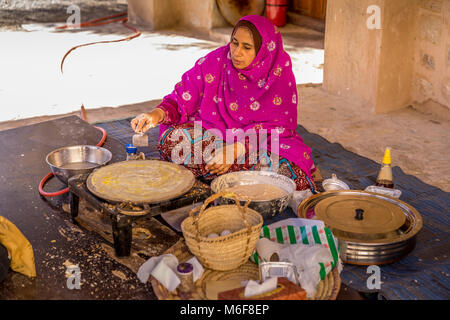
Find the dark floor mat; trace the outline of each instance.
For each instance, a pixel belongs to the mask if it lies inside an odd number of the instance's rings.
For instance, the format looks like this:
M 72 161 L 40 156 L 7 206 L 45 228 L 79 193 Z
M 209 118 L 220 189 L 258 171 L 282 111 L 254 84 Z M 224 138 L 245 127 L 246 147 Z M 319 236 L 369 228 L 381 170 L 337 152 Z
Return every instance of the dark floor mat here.
M 393 166 L 393 172 L 396 188 L 402 191 L 401 200 L 416 208 L 423 217 L 423 227 L 417 236 L 416 248 L 405 258 L 389 265 L 380 266 L 381 276 L 381 288 L 378 292 L 380 297 L 388 299 L 450 299 L 450 265 L 448 256 L 450 223 L 448 216 L 450 204 L 450 194 L 425 183 L 413 176 L 406 174 L 399 167 Z M 368 186 L 374 184 L 380 165 L 372 160 L 365 158 L 347 150 L 337 143 L 331 143 L 317 134 L 310 133 L 299 125 L 297 129 L 307 145 L 313 150 L 312 154 L 315 164 L 319 167 L 323 178 L 329 178 L 333 172 L 353 189 L 363 190 Z M 345 264 L 341 276 L 343 281 L 347 286 L 362 292 L 370 292 L 367 282 L 372 273 L 367 273 L 367 267 Z M 130 118 L 96 125 L 107 130 L 108 134 L 119 140 L 124 144 L 131 143 L 133 132 L 130 127 Z M 147 157 L 158 158 L 159 154 L 157 149 L 158 133 L 158 128 L 153 128 L 148 132 L 150 147 L 141 149 Z M 278 219 L 291 217 L 295 214 L 289 208 Z

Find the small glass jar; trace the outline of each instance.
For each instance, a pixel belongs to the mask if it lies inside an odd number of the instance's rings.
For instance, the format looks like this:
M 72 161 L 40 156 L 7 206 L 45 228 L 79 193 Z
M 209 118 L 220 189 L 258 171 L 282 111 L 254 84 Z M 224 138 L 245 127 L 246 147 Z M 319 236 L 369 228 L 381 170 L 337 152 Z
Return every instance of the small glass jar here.
M 180 283 L 177 289 L 182 293 L 186 294 L 190 294 L 194 292 L 193 270 L 193 265 L 190 263 L 184 262 L 186 263 L 180 263 L 177 267 L 176 271 L 178 276 L 180 280 Z
M 136 160 L 138 159 L 137 148 L 131 144 L 127 144 L 126 147 L 126 151 L 127 155 L 126 160 Z

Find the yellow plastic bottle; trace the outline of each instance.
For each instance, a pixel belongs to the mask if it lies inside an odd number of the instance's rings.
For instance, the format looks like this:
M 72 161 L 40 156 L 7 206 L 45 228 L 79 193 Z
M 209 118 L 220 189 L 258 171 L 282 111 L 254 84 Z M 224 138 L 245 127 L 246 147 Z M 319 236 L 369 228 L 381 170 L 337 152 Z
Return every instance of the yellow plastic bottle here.
M 385 150 L 384 156 L 382 162 L 382 166 L 379 172 L 376 182 L 376 186 L 379 186 L 389 188 L 394 188 L 393 176 L 392 172 L 391 161 L 391 154 L 390 150 L 391 150 L 388 146 Z

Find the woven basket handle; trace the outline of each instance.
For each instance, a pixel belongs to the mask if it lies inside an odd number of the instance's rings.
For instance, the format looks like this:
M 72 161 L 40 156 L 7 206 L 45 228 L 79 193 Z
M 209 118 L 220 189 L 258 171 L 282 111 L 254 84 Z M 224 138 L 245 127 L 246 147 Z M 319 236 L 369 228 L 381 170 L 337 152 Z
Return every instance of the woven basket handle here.
M 208 205 L 212 202 L 221 197 L 233 197 L 241 213 L 241 215 L 245 223 L 249 233 L 251 233 L 251 227 L 245 216 L 246 209 L 250 203 L 250 199 L 247 198 L 246 204 L 242 207 L 238 198 L 236 194 L 232 192 L 229 192 L 225 190 L 213 195 L 206 199 L 204 203 L 201 207 L 197 207 L 191 210 L 189 214 L 193 218 L 197 233 L 197 240 L 199 237 L 199 232 L 198 221 L 202 215 Z M 195 216 L 194 213 L 199 210 L 200 210 L 199 214 Z

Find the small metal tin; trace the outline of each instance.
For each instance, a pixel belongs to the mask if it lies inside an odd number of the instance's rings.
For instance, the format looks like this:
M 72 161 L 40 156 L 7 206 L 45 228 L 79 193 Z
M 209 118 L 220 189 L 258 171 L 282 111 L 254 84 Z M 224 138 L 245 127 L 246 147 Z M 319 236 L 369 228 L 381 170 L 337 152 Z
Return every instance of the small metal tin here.
M 327 191 L 338 190 L 350 190 L 349 186 L 344 182 L 343 181 L 338 179 L 336 175 L 337 174 L 332 174 L 332 178 L 330 179 L 325 179 L 322 183 L 323 188 Z
M 294 264 L 289 262 L 259 262 L 260 280 L 264 281 L 269 278 L 276 277 L 284 277 L 288 279 L 297 285 L 299 285 L 299 281 L 298 281 L 296 268 Z
M 148 142 L 148 137 L 146 134 L 142 133 L 136 133 L 138 134 L 134 134 L 132 138 L 132 144 L 137 147 L 146 147 L 149 145 Z

